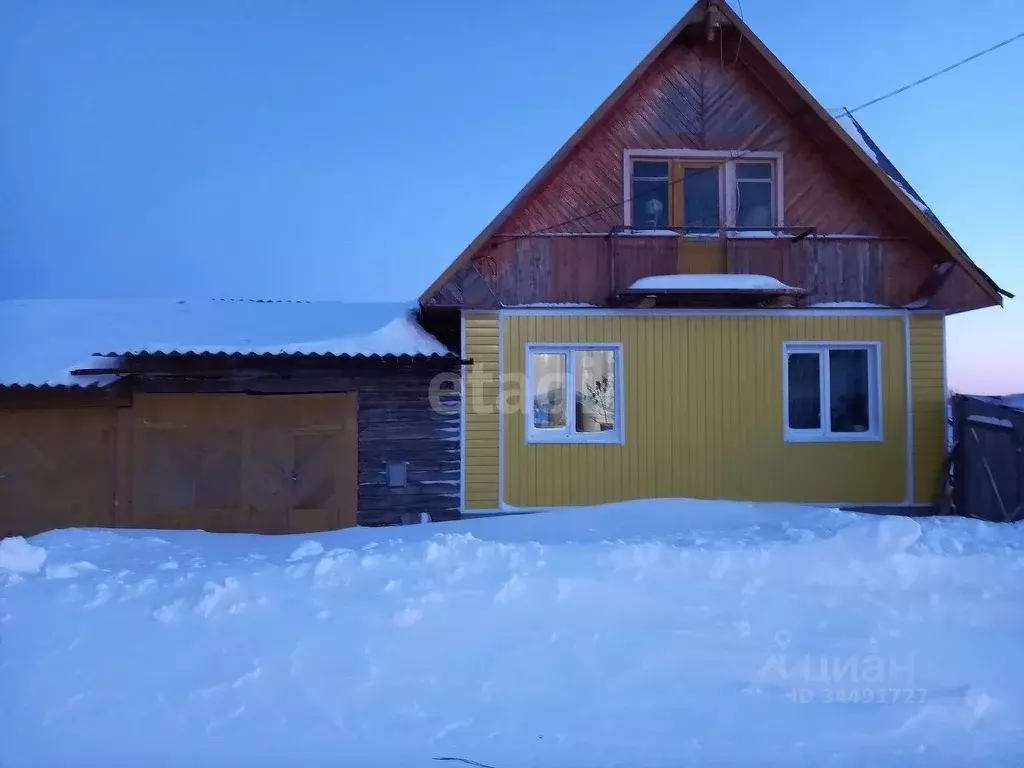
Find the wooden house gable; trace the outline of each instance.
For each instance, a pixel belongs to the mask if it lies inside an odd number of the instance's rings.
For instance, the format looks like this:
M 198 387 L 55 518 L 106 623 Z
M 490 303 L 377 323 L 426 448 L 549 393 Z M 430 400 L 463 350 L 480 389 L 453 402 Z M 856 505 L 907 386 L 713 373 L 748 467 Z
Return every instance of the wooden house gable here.
M 860 301 L 958 311 L 1000 304 L 1006 294 L 968 257 L 920 200 L 881 167 L 861 140 L 853 136 L 806 91 L 723 0 L 699 0 L 535 176 L 420 297 L 424 306 L 488 307 L 541 302 L 585 302 L 603 304 L 638 277 L 684 271 L 684 245 L 645 236 L 632 220 L 636 161 L 668 159 L 665 229 L 687 230 L 685 176 L 703 160 L 717 169 L 719 205 L 710 228 L 723 240 L 718 254 L 697 271 L 767 274 L 805 290 L 808 301 Z M 735 229 L 748 226 L 737 213 L 739 161 L 761 157 L 771 166 L 771 210 L 762 242 L 735 240 Z M 796 242 L 809 236 L 823 246 Z

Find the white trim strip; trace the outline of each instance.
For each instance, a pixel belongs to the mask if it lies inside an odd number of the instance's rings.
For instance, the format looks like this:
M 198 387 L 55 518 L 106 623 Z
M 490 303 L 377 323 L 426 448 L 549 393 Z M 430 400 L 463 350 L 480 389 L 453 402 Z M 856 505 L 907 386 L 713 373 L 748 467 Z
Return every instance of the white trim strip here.
M 496 410 L 498 421 L 498 487 L 497 500 L 500 507 L 504 506 L 505 490 L 504 431 L 505 416 L 503 404 L 504 400 L 503 378 L 504 372 L 504 310 L 498 310 L 497 315 L 497 341 L 498 347 L 497 374 L 497 397 Z
M 507 316 L 543 316 L 555 313 L 582 316 L 779 316 L 797 317 L 818 316 L 839 316 L 904 317 L 908 311 L 901 308 L 792 308 L 766 309 L 712 309 L 638 308 L 571 307 L 505 307 L 500 311 Z
M 464 515 L 466 510 L 466 442 L 465 438 L 466 428 L 466 379 L 468 366 L 464 365 L 460 367 L 460 426 L 459 430 L 460 450 L 460 497 L 459 504 L 460 516 Z M 461 311 L 460 316 L 460 354 L 466 360 L 466 311 Z
M 836 508 L 852 510 L 863 509 L 889 508 L 898 509 L 929 509 L 934 506 L 929 503 L 908 503 L 904 501 L 882 502 L 795 502 L 736 500 L 737 503 L 748 504 L 763 504 L 768 505 L 789 504 L 808 507 L 818 507 L 828 509 Z M 499 509 L 477 509 L 468 511 L 466 517 L 529 514 L 548 512 L 556 512 L 561 510 L 603 506 L 617 502 L 608 502 L 603 504 L 526 507 L 520 507 L 504 504 Z M 658 501 L 665 500 L 656 496 L 649 499 L 633 499 L 625 501 Z M 692 499 L 696 501 L 731 501 L 719 499 Z
M 724 149 L 702 150 L 683 148 L 672 148 L 668 149 L 624 149 L 624 160 L 641 159 L 647 157 L 688 159 L 686 158 L 703 159 L 713 159 L 730 160 L 735 159 L 752 160 L 765 159 L 780 160 L 783 156 L 782 152 L 763 150 Z
M 912 503 L 914 499 L 914 431 L 913 406 L 912 367 L 910 316 L 906 315 L 903 320 L 904 328 L 904 343 L 906 415 L 906 441 L 905 452 L 906 476 L 905 481 L 906 503 Z

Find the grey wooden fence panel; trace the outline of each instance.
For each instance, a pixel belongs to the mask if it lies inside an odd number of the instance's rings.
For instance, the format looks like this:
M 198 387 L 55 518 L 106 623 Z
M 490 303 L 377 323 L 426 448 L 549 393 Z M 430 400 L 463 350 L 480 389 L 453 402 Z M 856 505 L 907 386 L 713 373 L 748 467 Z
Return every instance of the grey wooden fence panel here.
M 959 514 L 999 522 L 1012 522 L 1024 519 L 1024 412 L 1000 403 L 997 399 L 971 396 L 956 396 L 953 409 L 954 427 L 957 444 L 954 461 L 955 506 Z

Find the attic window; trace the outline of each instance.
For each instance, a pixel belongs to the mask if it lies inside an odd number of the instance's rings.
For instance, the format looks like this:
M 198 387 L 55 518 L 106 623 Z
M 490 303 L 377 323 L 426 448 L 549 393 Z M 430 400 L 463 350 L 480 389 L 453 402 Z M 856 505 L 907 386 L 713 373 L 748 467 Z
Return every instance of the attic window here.
M 742 228 L 764 229 L 772 227 L 774 223 L 773 206 L 773 164 L 769 162 L 737 162 L 735 166 L 736 226 Z
M 634 226 L 655 229 L 669 225 L 669 163 L 665 161 L 637 161 L 633 163 L 632 208 Z
M 695 150 L 627 150 L 625 168 L 629 201 L 624 212 L 626 226 L 641 230 L 669 228 L 695 235 L 715 234 L 724 229 L 766 230 L 783 225 L 781 213 L 781 154 L 769 152 L 693 151 Z

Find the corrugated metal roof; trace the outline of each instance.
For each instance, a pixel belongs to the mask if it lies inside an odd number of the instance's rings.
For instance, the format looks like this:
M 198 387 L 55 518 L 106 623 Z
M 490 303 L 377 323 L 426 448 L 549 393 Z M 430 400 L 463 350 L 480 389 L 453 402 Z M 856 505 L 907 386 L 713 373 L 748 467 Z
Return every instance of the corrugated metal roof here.
M 96 352 L 106 355 L 219 355 L 375 357 L 390 356 L 444 356 L 449 351 L 416 323 L 410 314 L 413 303 L 284 302 L 215 300 L 0 300 L 0 386 L 68 387 L 103 386 L 116 379 L 112 375 L 74 376 L 72 370 L 115 367 L 117 357 L 95 357 Z
M 863 127 L 848 110 L 836 120 L 846 131 L 890 178 L 928 219 L 958 247 L 963 255 L 991 285 L 993 289 L 1005 296 L 1012 298 L 1012 294 L 999 287 L 992 278 L 983 271 L 967 256 L 964 248 L 960 245 L 919 194 Z
M 393 354 L 389 353 L 359 353 L 355 354 L 324 352 L 288 352 L 192 351 L 188 350 L 160 351 L 137 350 L 128 352 L 114 352 L 96 353 L 97 357 L 112 359 L 167 358 L 196 359 L 208 358 L 231 359 L 275 359 L 279 360 L 302 359 L 419 359 L 459 357 L 450 351 L 429 353 L 423 352 Z

